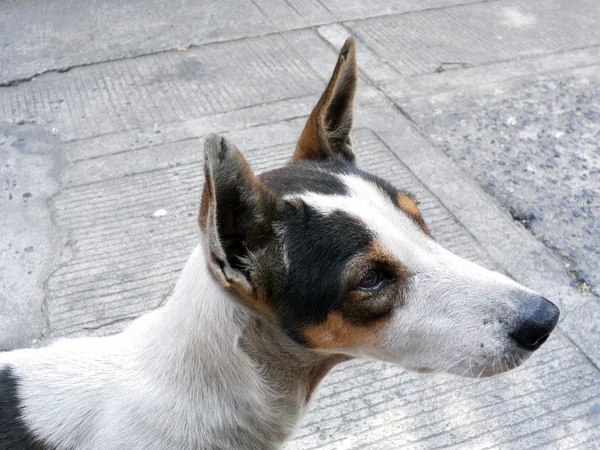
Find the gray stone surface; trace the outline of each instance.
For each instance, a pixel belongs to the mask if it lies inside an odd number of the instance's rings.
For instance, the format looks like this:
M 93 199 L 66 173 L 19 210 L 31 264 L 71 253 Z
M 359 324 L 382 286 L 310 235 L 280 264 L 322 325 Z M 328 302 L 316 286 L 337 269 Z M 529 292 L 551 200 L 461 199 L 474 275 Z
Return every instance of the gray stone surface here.
M 2 34 L 0 45 L 0 59 L 5 63 L 0 66 L 0 84 L 10 84 L 49 71 L 63 71 L 75 66 L 87 65 L 108 60 L 117 60 L 172 50 L 177 46 L 188 47 L 313 26 L 338 20 L 414 11 L 477 1 L 473 0 L 416 0 L 391 2 L 383 0 L 365 2 L 354 0 L 336 0 L 332 2 L 321 2 L 317 0 L 207 0 L 195 2 L 177 0 L 166 2 L 158 0 L 110 1 L 92 1 L 60 0 L 49 2 L 42 0 L 6 0 L 0 4 L 0 27 Z
M 63 165 L 58 138 L 48 133 L 40 126 L 0 123 L 0 181 L 1 185 L 0 206 L 0 278 L 0 350 L 22 347 L 28 347 L 37 343 L 47 329 L 47 318 L 45 308 L 45 284 L 53 269 L 57 266 L 60 255 L 64 248 L 66 237 L 53 220 L 53 212 L 49 207 L 52 197 L 59 188 L 60 175 Z
M 96 62 L 127 58 L 174 49 L 178 45 L 185 47 L 258 35 L 290 28 L 298 28 L 329 21 L 331 16 L 317 0 L 302 0 L 291 4 L 283 0 L 263 1 L 239 0 L 205 0 L 201 2 L 144 0 L 122 2 L 114 0 L 104 2 L 68 0 L 61 0 L 49 3 L 43 0 L 22 0 L 0 4 L 0 28 L 3 32 L 0 54 L 5 63 L 0 67 L 0 82 L 7 83 L 52 70 L 63 70 Z
M 316 93 L 322 87 L 317 76 L 291 49 L 280 35 L 269 35 L 263 37 L 215 44 L 183 52 L 174 51 L 74 69 L 64 74 L 52 73 L 38 77 L 33 81 L 0 89 L 0 118 L 7 121 L 33 121 L 58 131 L 63 141 L 79 139 L 147 127 L 160 126 L 207 115 L 298 96 Z
M 0 111 L 0 148 L 2 181 L 0 255 L 0 348 L 34 345 L 52 337 L 111 334 L 165 299 L 198 237 L 196 220 L 202 181 L 202 137 L 211 132 L 224 133 L 240 147 L 256 170 L 265 170 L 287 161 L 304 123 L 332 71 L 338 47 L 349 34 L 357 35 L 361 85 L 357 105 L 355 140 L 361 166 L 418 195 L 424 215 L 437 239 L 452 251 L 512 277 L 557 302 L 563 310 L 558 332 L 520 369 L 486 381 L 409 374 L 384 363 L 354 362 L 338 368 L 326 379 L 311 412 L 288 449 L 507 448 L 600 448 L 600 302 L 587 288 L 597 289 L 598 255 L 598 85 L 600 10 L 593 0 L 531 2 L 502 0 L 365 1 L 361 0 L 149 2 L 36 1 L 18 0 L 0 3 Z

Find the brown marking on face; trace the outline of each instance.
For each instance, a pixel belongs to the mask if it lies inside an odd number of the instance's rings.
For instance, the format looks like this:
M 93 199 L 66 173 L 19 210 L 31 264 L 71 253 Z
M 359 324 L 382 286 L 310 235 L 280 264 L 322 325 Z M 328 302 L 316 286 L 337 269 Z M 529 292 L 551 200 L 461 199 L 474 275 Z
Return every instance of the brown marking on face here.
M 364 253 L 359 254 L 348 263 L 345 269 L 344 279 L 347 287 L 354 282 L 357 282 L 356 278 L 356 274 L 366 267 L 385 266 L 393 271 L 398 281 L 405 282 L 407 275 L 406 270 L 402 264 L 386 249 L 384 244 L 378 240 L 374 240 L 369 247 Z
M 383 330 L 388 320 L 383 320 L 371 323 L 367 325 L 358 325 L 354 324 L 344 317 L 342 313 L 338 311 L 333 311 L 328 316 L 325 321 L 319 324 L 306 326 L 303 330 L 303 334 L 309 346 L 315 349 L 338 349 L 351 347 L 374 348 L 383 346 Z
M 397 196 L 396 202 L 399 207 L 412 217 L 425 233 L 426 235 L 431 236 L 429 230 L 421 216 L 418 206 L 417 202 L 406 193 L 402 193 Z
M 356 256 L 347 264 L 344 272 L 342 286 L 340 295 L 344 297 L 339 306 L 331 312 L 322 323 L 306 326 L 303 330 L 303 334 L 310 346 L 318 349 L 332 349 L 356 346 L 367 348 L 376 348 L 382 344 L 383 331 L 396 309 L 401 308 L 403 303 L 402 299 L 403 287 L 408 281 L 409 276 L 406 270 L 402 265 L 384 246 L 380 241 L 374 241 L 366 251 Z M 376 291 L 371 291 L 357 288 L 365 272 L 370 269 L 383 272 L 385 276 L 384 285 Z

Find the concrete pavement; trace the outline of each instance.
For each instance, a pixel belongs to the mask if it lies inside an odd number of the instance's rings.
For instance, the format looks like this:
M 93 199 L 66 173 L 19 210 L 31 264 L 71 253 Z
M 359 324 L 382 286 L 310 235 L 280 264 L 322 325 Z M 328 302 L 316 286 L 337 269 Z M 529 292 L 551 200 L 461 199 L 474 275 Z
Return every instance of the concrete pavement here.
M 600 448 L 600 304 L 598 300 L 600 178 L 598 78 L 600 59 L 600 9 L 594 0 L 510 1 L 429 0 L 425 1 L 290 0 L 167 2 L 17 1 L 0 3 L 0 174 L 2 178 L 0 259 L 0 348 L 39 345 L 54 337 L 111 333 L 163 302 L 197 239 L 196 219 L 202 181 L 202 136 L 214 131 L 227 135 L 245 152 L 254 168 L 261 171 L 283 163 L 290 156 L 302 126 L 331 73 L 338 47 L 348 35 L 356 36 L 361 79 L 355 136 L 359 165 L 418 195 L 424 216 L 437 239 L 450 250 L 490 268 L 502 271 L 559 303 L 563 311 L 559 330 L 537 355 L 518 370 L 487 381 L 413 375 L 382 363 L 356 362 L 335 370 L 326 380 L 315 405 L 289 449 L 504 448 Z

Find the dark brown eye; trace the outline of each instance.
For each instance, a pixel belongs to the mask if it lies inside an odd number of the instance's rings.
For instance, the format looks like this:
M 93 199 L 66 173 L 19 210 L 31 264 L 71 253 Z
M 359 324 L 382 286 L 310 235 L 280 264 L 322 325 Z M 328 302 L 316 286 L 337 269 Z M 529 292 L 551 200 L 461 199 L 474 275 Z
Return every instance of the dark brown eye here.
M 381 285 L 383 278 L 381 273 L 371 269 L 366 272 L 363 276 L 358 286 L 362 289 L 376 289 Z

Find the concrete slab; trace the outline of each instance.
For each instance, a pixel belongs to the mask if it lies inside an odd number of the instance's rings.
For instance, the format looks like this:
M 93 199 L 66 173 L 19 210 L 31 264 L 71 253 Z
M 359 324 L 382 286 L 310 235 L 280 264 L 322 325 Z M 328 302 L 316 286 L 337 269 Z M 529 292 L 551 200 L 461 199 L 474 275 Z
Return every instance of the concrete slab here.
M 73 140 L 184 121 L 203 116 L 310 94 L 317 94 L 323 87 L 320 79 L 280 35 L 269 35 L 259 38 L 215 44 L 184 52 L 171 51 L 153 55 L 74 69 L 64 74 L 52 73 L 41 76 L 35 80 L 0 90 L 0 120 L 35 122 L 59 134 L 63 142 Z
M 42 0 L 22 0 L 0 4 L 0 28 L 3 32 L 0 47 L 0 57 L 5 63 L 0 66 L 0 85 L 10 85 L 48 71 L 65 71 L 71 68 L 111 60 L 129 58 L 172 50 L 177 46 L 187 47 L 248 37 L 313 26 L 330 22 L 384 14 L 405 12 L 477 1 L 473 0 L 416 0 L 396 2 L 357 0 L 341 0 L 322 2 L 314 0 L 204 0 L 200 2 L 146 0 L 135 0 L 124 3 L 112 0 L 103 2 L 60 0 L 49 3 Z
M 115 60 L 166 51 L 179 45 L 184 47 L 265 34 L 287 29 L 304 27 L 329 21 L 333 18 L 317 0 L 302 0 L 291 4 L 283 0 L 260 1 L 244 0 L 206 0 L 201 2 L 144 0 L 129 1 L 125 3 L 116 1 L 103 2 L 62 0 L 50 4 L 44 1 L 29 0 L 16 2 L 3 2 L 0 6 L 0 27 L 3 31 L 2 58 L 5 63 L 0 68 L 0 83 L 9 84 L 15 80 L 26 79 L 42 72 L 61 70 L 108 60 Z
M 48 204 L 59 188 L 60 176 L 63 165 L 58 138 L 48 133 L 39 126 L 0 123 L 0 178 L 2 186 L 0 200 L 0 258 L 0 350 L 36 345 L 48 327 L 45 312 L 45 282 L 58 263 L 66 241 L 66 234 L 56 225 Z

